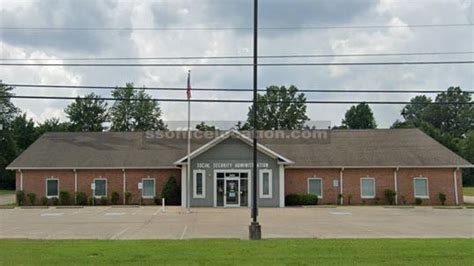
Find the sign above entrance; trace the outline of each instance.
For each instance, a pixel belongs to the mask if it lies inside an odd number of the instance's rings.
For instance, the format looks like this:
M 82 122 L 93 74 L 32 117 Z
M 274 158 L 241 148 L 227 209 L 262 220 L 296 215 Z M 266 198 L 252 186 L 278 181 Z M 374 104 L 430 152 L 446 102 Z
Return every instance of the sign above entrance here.
M 253 163 L 251 162 L 246 163 L 238 162 L 217 162 L 213 163 L 197 163 L 196 165 L 198 169 L 207 169 L 213 167 L 211 168 L 218 169 L 248 169 L 253 167 Z M 257 167 L 260 168 L 268 168 L 270 164 L 261 162 L 262 163 L 257 163 Z

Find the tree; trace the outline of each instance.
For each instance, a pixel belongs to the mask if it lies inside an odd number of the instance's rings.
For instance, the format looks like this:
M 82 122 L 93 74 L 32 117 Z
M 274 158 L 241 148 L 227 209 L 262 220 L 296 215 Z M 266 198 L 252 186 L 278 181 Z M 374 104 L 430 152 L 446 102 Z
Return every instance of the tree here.
M 420 96 L 416 96 L 410 100 L 410 104 L 407 104 L 402 110 L 401 114 L 406 121 L 416 122 L 422 121 L 424 118 L 424 113 L 428 106 L 432 103 L 432 99 L 424 95 Z
M 15 173 L 12 171 L 8 171 L 5 169 L 17 155 L 17 147 L 12 129 L 12 125 L 13 121 L 20 111 L 10 100 L 8 97 L 13 95 L 12 91 L 13 87 L 8 87 L 0 82 L 0 152 L 0 188 L 7 189 L 11 189 L 15 188 Z
M 159 130 L 165 130 L 166 126 L 161 118 L 161 110 L 156 102 L 146 93 L 144 89 L 135 89 L 132 83 L 127 83 L 125 87 L 117 87 L 112 93 L 112 95 L 116 100 L 110 111 L 112 125 L 111 129 L 114 131 L 136 131 Z
M 466 135 L 466 138 L 462 141 L 461 145 L 462 149 L 461 147 L 462 154 L 465 159 L 471 163 L 474 163 L 474 130 L 470 130 Z M 463 185 L 470 186 L 474 186 L 474 169 L 463 169 Z
M 342 126 L 351 129 L 375 129 L 377 126 L 373 113 L 371 109 L 367 103 L 360 103 L 359 105 L 353 106 L 346 112 L 345 117 L 342 121 Z
M 163 189 L 162 193 L 162 197 L 166 200 L 166 204 L 169 205 L 180 205 L 181 201 L 181 195 L 180 188 L 177 183 L 175 175 L 171 175 L 168 180 Z
M 258 130 L 278 130 L 282 129 L 287 130 L 303 129 L 305 122 L 309 120 L 308 116 L 306 114 L 306 98 L 304 93 L 298 93 L 298 89 L 293 85 L 288 88 L 284 86 L 270 86 L 266 88 L 266 93 L 262 95 L 258 94 L 257 97 L 257 106 L 258 108 L 257 115 Z M 246 123 L 239 129 L 244 130 L 249 129 L 253 127 L 253 106 L 250 106 Z
M 196 125 L 196 129 L 199 131 L 216 131 L 216 130 L 215 126 L 211 126 L 204 123 L 206 122 L 201 122 L 200 124 Z
M 70 126 L 69 123 L 65 122 L 60 122 L 59 118 L 50 118 L 39 124 L 37 128 L 37 132 L 39 136 L 40 136 L 45 133 L 50 132 L 67 132 Z
M 12 129 L 15 141 L 20 153 L 28 147 L 38 138 L 38 133 L 33 120 L 26 117 L 26 113 L 24 113 L 16 117 L 13 121 L 12 125 Z
M 92 93 L 82 98 L 78 97 L 74 102 L 67 106 L 65 112 L 70 121 L 70 130 L 75 131 L 94 132 L 98 132 L 103 131 L 103 124 L 107 119 L 107 103 L 98 96 Z

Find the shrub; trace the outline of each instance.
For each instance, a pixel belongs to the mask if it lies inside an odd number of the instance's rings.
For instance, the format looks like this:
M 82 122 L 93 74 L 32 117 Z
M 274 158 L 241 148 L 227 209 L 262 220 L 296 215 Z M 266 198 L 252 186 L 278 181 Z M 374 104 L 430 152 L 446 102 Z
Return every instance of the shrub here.
M 108 198 L 106 197 L 101 197 L 100 200 L 100 205 L 107 205 L 108 203 Z
M 60 191 L 59 196 L 59 201 L 61 205 L 70 205 L 70 196 L 69 192 L 65 191 Z
M 87 203 L 87 197 L 85 193 L 83 192 L 78 192 L 76 195 L 76 204 L 79 205 L 83 206 L 87 205 L 88 201 Z
M 348 195 L 347 199 L 348 201 L 348 205 L 351 205 L 351 200 L 353 196 L 352 195 Z
M 155 196 L 154 199 L 153 198 L 155 204 L 157 205 L 161 205 L 161 199 Z
M 31 205 L 34 206 L 36 202 L 36 194 L 34 193 L 28 193 L 27 196 Z
M 111 195 L 111 202 L 113 205 L 117 205 L 119 202 L 120 196 L 118 192 L 114 191 L 113 191 Z
M 406 197 L 402 195 L 400 198 L 401 198 L 401 201 L 403 205 L 407 205 Z
M 317 195 L 309 194 L 290 194 L 285 197 L 285 205 L 289 206 L 293 206 L 312 205 L 317 205 L 318 201 L 318 197 Z
M 375 204 L 378 205 L 379 204 L 380 198 L 379 197 L 375 197 L 374 200 Z
M 93 206 L 96 205 L 96 201 L 94 197 L 92 197 L 92 196 L 88 198 L 88 204 L 89 206 Z
M 181 198 L 180 189 L 176 181 L 176 179 L 174 175 L 172 175 L 168 180 L 163 189 L 162 196 L 166 201 L 168 206 L 169 205 L 180 205 L 181 203 Z
M 25 193 L 22 191 L 17 191 L 16 194 L 16 200 L 18 205 L 21 206 L 25 204 Z
M 49 199 L 46 197 L 42 197 L 41 200 L 41 205 L 44 206 L 48 206 L 49 204 Z
M 443 193 L 439 193 L 438 196 L 439 199 L 441 203 L 441 205 L 445 205 L 446 197 L 447 196 Z
M 390 189 L 385 189 L 384 191 L 384 195 L 386 200 L 389 205 L 393 205 L 395 202 L 396 192 Z
M 130 200 L 132 196 L 131 192 L 126 192 L 125 195 L 125 203 L 128 204 L 130 203 Z
M 55 206 L 59 205 L 59 199 L 55 197 L 56 198 L 52 198 L 51 201 L 52 205 Z
M 344 196 L 342 193 L 339 193 L 338 196 L 338 200 L 337 204 L 342 205 L 343 204 Z
M 415 204 L 417 205 L 421 205 L 423 201 L 421 198 L 415 198 Z

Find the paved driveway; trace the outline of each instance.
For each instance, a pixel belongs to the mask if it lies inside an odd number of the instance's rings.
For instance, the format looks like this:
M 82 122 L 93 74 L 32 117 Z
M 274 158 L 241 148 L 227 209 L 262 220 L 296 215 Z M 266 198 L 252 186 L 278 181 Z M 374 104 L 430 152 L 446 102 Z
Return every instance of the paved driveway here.
M 100 207 L 88 207 L 80 209 L 8 209 L 0 210 L 0 238 L 65 239 L 180 239 L 203 238 L 233 238 L 248 239 L 249 210 L 245 208 L 231 209 L 219 209 L 205 208 L 193 209 L 193 213 L 187 213 L 180 208 L 168 208 L 163 213 L 159 207 L 122 208 Z M 339 207 L 337 208 L 272 208 L 260 209 L 260 219 L 264 238 L 444 238 L 448 237 L 461 238 L 474 238 L 474 209 L 434 209 L 430 207 L 420 207 L 409 209 L 404 209 L 377 207 Z

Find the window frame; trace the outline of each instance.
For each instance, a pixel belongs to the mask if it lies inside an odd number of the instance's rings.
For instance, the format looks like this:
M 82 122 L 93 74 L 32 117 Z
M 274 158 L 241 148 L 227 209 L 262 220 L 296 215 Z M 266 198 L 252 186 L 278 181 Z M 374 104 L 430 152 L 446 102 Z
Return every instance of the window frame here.
M 193 170 L 193 198 L 205 198 L 206 196 L 206 171 L 204 170 Z M 200 174 L 202 175 L 202 194 L 197 194 L 197 175 Z
M 322 199 L 323 197 L 323 179 L 319 177 L 312 176 L 312 177 L 307 178 L 307 193 L 312 195 L 314 195 L 311 193 L 310 192 L 310 181 L 313 180 L 319 180 L 320 182 L 320 193 L 321 195 L 314 194 L 318 196 L 318 199 Z
M 367 176 L 365 177 L 360 178 L 360 195 L 361 199 L 375 199 L 376 197 L 376 178 Z M 373 182 L 373 192 L 374 192 L 372 196 L 364 196 L 363 193 L 363 180 L 372 180 Z
M 46 198 L 50 199 L 55 198 L 59 198 L 59 194 L 60 192 L 59 188 L 60 186 L 60 182 L 59 178 L 51 177 L 50 178 L 46 178 L 45 183 L 45 192 Z M 48 181 L 57 181 L 57 195 L 51 195 L 53 196 L 48 195 Z
M 107 178 L 99 177 L 100 178 L 95 178 L 93 182 L 94 182 L 95 188 L 93 191 L 93 194 L 94 198 L 99 199 L 103 197 L 107 197 L 108 193 L 108 182 Z M 96 195 L 97 188 L 96 181 L 99 180 L 104 180 L 105 182 L 105 195 Z
M 420 177 L 414 177 L 413 180 L 413 189 L 414 197 L 416 198 L 425 199 L 429 199 L 429 180 L 428 178 L 423 176 L 418 176 Z M 416 190 L 416 180 L 426 180 L 426 189 L 427 195 L 421 196 L 417 195 Z
M 268 199 L 273 198 L 273 188 L 272 190 L 273 184 L 273 177 L 272 170 L 270 169 L 262 169 L 260 170 L 259 171 L 259 194 L 260 198 L 264 198 Z M 269 194 L 264 194 L 263 187 L 263 177 L 264 173 L 268 173 L 268 182 L 269 188 L 268 190 Z
M 144 199 L 153 199 L 156 195 L 156 180 L 157 179 L 148 177 L 146 178 L 142 178 L 141 183 L 142 181 L 141 197 Z M 153 195 L 144 195 L 144 181 L 151 181 L 149 180 L 153 181 Z

